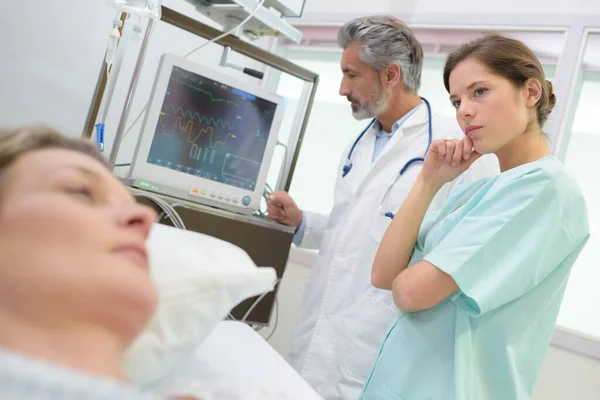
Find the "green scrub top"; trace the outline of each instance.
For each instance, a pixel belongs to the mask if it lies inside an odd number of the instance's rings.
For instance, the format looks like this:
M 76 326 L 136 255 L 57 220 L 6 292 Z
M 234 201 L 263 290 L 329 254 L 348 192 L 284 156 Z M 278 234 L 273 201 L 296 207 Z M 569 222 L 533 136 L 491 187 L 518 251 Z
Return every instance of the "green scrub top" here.
M 360 397 L 365 400 L 379 399 L 410 400 L 512 400 L 531 399 L 535 383 L 551 339 L 571 268 L 589 237 L 588 218 L 584 199 L 579 187 L 557 158 L 550 156 L 509 170 L 495 177 L 456 187 L 441 210 L 426 213 L 409 266 L 424 259 L 451 276 L 460 288 L 457 292 L 433 308 L 413 313 L 402 313 L 389 331 Z

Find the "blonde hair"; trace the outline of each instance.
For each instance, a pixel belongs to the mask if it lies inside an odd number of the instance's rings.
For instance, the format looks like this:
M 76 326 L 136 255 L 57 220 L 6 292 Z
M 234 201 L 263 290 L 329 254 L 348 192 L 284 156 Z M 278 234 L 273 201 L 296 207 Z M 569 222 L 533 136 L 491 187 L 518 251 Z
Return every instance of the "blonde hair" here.
M 89 156 L 99 161 L 104 165 L 107 165 L 105 160 L 92 143 L 86 140 L 80 139 L 69 138 L 50 128 L 43 126 L 30 126 L 7 130 L 0 129 L 0 178 L 15 160 L 21 156 L 32 151 L 44 149 L 59 149 L 72 150 Z

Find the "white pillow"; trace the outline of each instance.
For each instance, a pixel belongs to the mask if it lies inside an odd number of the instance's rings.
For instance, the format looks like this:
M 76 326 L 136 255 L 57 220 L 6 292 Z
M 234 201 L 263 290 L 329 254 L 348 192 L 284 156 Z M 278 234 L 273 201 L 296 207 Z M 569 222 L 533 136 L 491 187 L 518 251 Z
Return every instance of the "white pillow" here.
M 221 320 L 225 318 L 232 308 L 247 298 L 272 290 L 276 279 L 274 268 L 258 268 L 246 253 L 238 247 L 210 236 L 154 223 L 147 243 L 151 268 L 151 276 L 158 288 L 159 302 L 155 315 L 148 326 L 132 345 L 124 357 L 122 366 L 129 379 L 138 386 L 149 386 L 164 378 L 180 364 L 186 360 Z

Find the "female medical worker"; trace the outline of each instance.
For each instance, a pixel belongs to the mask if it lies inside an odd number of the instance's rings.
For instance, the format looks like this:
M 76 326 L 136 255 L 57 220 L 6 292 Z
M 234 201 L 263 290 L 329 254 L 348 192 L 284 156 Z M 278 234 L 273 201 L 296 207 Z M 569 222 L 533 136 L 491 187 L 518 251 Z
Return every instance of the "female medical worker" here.
M 589 236 L 586 206 L 580 189 L 561 163 L 551 155 L 541 129 L 555 102 L 551 84 L 546 81 L 540 63 L 530 49 L 518 41 L 493 34 L 464 45 L 450 55 L 444 70 L 444 81 L 465 137 L 461 140 L 434 141 L 415 184 L 383 238 L 372 268 L 372 282 L 377 287 L 391 290 L 397 307 L 403 312 L 388 333 L 362 393 L 362 399 L 445 400 L 530 399 L 552 333 L 571 268 Z M 432 198 L 440 187 L 468 168 L 480 154 L 496 153 L 502 172 L 496 177 L 456 187 L 441 210 L 427 211 Z

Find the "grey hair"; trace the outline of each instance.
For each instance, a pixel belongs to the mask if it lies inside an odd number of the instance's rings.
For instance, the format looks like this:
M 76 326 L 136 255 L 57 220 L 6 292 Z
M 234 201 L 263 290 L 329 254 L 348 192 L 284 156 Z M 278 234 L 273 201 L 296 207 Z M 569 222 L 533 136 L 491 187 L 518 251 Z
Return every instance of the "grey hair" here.
M 420 86 L 423 57 L 423 48 L 406 24 L 393 16 L 369 16 L 355 19 L 345 24 L 338 32 L 338 45 L 344 49 L 355 41 L 359 43 L 359 56 L 361 61 L 371 66 L 375 71 L 380 71 L 389 65 L 394 64 L 399 66 L 401 70 L 405 87 L 408 92 L 417 92 Z

